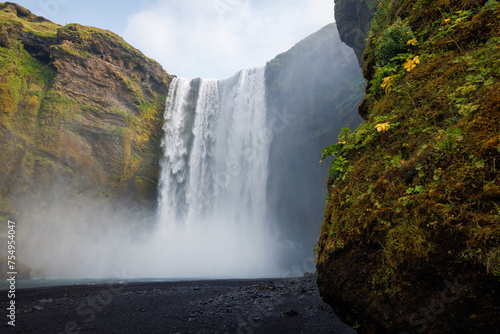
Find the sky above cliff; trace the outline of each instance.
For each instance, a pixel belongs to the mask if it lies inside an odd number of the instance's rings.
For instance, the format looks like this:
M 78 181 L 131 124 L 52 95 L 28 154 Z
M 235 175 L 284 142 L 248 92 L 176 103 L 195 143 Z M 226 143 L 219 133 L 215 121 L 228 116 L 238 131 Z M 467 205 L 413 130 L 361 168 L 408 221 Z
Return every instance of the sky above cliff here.
M 18 3 L 36 14 L 62 25 L 69 23 L 79 23 L 113 31 L 123 37 L 126 41 L 142 51 L 145 55 L 158 61 L 169 73 L 188 78 L 199 77 L 226 78 L 243 68 L 261 66 L 279 54 L 286 51 L 299 41 L 334 21 L 333 0 L 139 0 L 110 0 L 106 1 L 92 0 L 19 0 Z

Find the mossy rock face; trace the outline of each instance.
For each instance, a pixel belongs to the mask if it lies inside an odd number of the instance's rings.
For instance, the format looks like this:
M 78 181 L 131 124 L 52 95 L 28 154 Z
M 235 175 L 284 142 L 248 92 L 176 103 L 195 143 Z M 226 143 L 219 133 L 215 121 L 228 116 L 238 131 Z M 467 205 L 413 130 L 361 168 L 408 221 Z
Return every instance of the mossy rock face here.
M 58 184 L 71 188 L 76 193 L 88 193 L 109 198 L 130 200 L 136 204 L 154 206 L 154 191 L 149 187 L 131 187 L 137 178 L 144 178 L 154 183 L 158 180 L 164 105 L 172 77 L 165 72 L 160 65 L 129 45 L 120 37 L 108 31 L 72 24 L 63 27 L 36 16 L 23 7 L 10 3 L 0 3 L 0 169 L 0 198 L 22 197 L 24 193 Z
M 342 319 L 352 325 L 358 325 L 360 333 L 459 333 L 495 333 L 500 325 L 500 210 L 498 178 L 500 111 L 500 6 L 498 1 L 455 0 L 429 1 L 420 0 L 406 1 L 381 1 L 374 18 L 364 56 L 364 76 L 369 82 L 361 109 L 367 121 L 337 146 L 336 152 L 344 161 L 341 172 L 329 179 L 327 205 L 320 238 L 317 247 L 317 265 L 319 289 L 322 296 Z M 387 37 L 403 31 L 414 37 L 404 43 L 399 54 L 387 61 L 382 52 L 392 47 Z

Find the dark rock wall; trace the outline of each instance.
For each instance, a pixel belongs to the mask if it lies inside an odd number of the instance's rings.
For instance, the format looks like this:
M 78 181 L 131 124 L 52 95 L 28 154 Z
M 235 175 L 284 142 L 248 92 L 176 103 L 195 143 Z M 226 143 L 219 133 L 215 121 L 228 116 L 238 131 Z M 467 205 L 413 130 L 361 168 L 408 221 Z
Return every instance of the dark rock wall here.
M 359 0 L 335 0 L 335 20 L 337 24 L 341 40 L 353 49 L 358 59 L 360 66 L 363 64 L 362 55 L 365 49 L 367 34 L 370 29 L 372 18 L 378 3 L 377 1 Z

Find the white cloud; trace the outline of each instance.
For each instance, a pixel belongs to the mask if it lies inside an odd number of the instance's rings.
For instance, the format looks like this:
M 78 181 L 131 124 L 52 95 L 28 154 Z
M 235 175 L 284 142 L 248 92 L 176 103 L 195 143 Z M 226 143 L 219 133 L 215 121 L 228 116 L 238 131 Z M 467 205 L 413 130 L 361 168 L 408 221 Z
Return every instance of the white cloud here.
M 287 50 L 302 39 L 313 33 L 333 20 L 333 0 L 280 0 L 276 1 L 226 0 L 158 0 L 156 4 L 129 17 L 124 36 L 127 41 L 138 48 L 148 56 L 158 61 L 169 73 L 185 77 L 205 77 L 226 78 L 245 67 L 263 66 L 276 55 Z

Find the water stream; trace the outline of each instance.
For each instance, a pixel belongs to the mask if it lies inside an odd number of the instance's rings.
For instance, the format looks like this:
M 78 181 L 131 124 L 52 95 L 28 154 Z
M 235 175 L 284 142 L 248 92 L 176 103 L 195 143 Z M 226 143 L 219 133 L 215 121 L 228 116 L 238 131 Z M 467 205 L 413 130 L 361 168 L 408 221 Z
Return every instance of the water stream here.
M 226 80 L 177 78 L 172 82 L 165 112 L 165 136 L 162 142 L 164 153 L 159 189 L 159 205 L 158 212 L 161 234 L 167 243 L 182 240 L 186 243 L 181 254 L 177 253 L 191 268 L 188 272 L 198 271 L 198 275 L 206 276 L 212 273 L 224 276 L 270 276 L 277 270 L 271 253 L 274 246 L 272 227 L 265 221 L 269 150 L 271 133 L 266 124 L 265 67 L 243 70 Z

